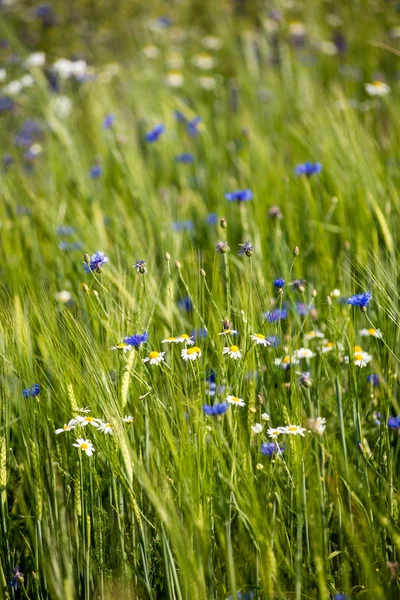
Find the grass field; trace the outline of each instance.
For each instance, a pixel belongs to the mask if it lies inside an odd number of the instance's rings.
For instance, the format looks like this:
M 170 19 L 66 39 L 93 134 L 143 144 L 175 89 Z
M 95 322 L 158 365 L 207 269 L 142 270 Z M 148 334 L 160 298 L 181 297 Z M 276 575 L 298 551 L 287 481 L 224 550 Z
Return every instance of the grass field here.
M 0 2 L 0 508 L 0 599 L 247 600 L 399 600 L 400 403 L 398 396 L 400 297 L 397 241 L 400 224 L 400 112 L 399 97 L 400 13 L 395 2 L 227 2 L 71 3 Z

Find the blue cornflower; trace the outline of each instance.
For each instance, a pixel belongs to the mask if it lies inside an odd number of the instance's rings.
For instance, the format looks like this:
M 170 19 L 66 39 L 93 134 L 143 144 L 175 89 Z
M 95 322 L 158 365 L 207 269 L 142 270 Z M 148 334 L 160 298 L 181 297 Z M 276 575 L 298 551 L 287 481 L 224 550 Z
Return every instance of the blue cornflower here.
M 242 593 L 244 592 L 237 592 L 236 596 L 236 600 L 251 600 L 253 599 L 255 594 L 254 593 L 253 591 Z M 234 600 L 234 596 L 230 595 L 228 596 L 228 600 Z
M 253 253 L 254 248 L 252 244 L 248 241 L 243 244 L 239 244 L 240 248 L 239 252 L 238 253 L 239 256 L 243 256 L 245 255 L 249 257 L 251 257 Z
M 302 303 L 297 303 L 297 311 L 299 316 L 302 317 L 306 316 L 308 311 L 308 308 L 306 304 Z
M 352 296 L 347 299 L 347 304 L 358 307 L 364 312 L 366 312 L 367 307 L 372 297 L 372 295 L 369 291 L 365 291 L 367 292 L 356 294 Z
M 273 285 L 279 289 L 282 289 L 284 287 L 285 281 L 284 279 L 280 278 L 274 280 Z
M 334 600 L 351 600 L 348 598 L 350 597 L 345 594 L 341 593 L 336 593 L 338 594 L 334 594 L 333 599 Z
M 187 120 L 185 116 L 181 111 L 177 110 L 175 110 L 175 117 L 178 123 L 186 123 L 187 121 Z
M 15 105 L 15 103 L 13 99 L 7 96 L 4 96 L 0 97 L 0 112 L 7 111 L 9 111 L 13 109 Z
M 372 383 L 373 386 L 379 386 L 380 384 L 379 376 L 376 374 L 369 374 L 368 376 L 367 374 L 367 379 L 368 383 Z
M 296 174 L 299 175 L 306 175 L 309 179 L 313 174 L 317 174 L 320 173 L 322 169 L 322 165 L 319 163 L 315 163 L 305 162 L 307 163 L 297 165 L 295 169 Z
M 189 135 L 193 137 L 197 136 L 199 132 L 198 129 L 199 126 L 202 121 L 203 120 L 199 117 L 195 117 L 195 118 L 187 122 L 187 131 Z
M 273 310 L 265 313 L 264 314 L 264 318 L 270 323 L 276 322 L 282 319 L 286 319 L 288 315 L 287 309 L 283 308 L 281 309 L 277 308 Z
M 15 591 L 17 591 L 19 587 L 24 581 L 24 574 L 19 570 L 19 566 L 18 566 L 13 569 L 13 575 L 9 583 L 9 586 Z
M 193 303 L 190 297 L 188 296 L 184 296 L 182 299 L 178 300 L 178 307 L 183 309 L 187 312 L 191 312 L 193 309 Z
M 261 444 L 261 453 L 264 455 L 272 456 L 274 454 L 282 454 L 284 450 L 284 446 L 280 447 L 277 442 L 265 442 Z
M 203 410 L 206 415 L 213 416 L 217 416 L 225 414 L 229 408 L 229 404 L 226 402 L 222 402 L 224 403 L 218 403 L 213 405 L 205 404 L 203 406 Z
M 57 227 L 56 232 L 58 235 L 65 236 L 70 236 L 74 234 L 76 230 L 75 229 L 74 227 L 68 226 L 63 226 L 65 225 Z
M 396 429 L 400 429 L 400 415 L 396 417 L 390 416 L 388 419 L 388 427 Z
M 137 274 L 139 274 L 143 275 L 147 273 L 146 262 L 145 260 L 141 259 L 136 261 L 132 268 L 134 268 L 135 269 Z
M 25 398 L 32 397 L 37 397 L 40 393 L 40 388 L 38 384 L 37 383 L 33 385 L 32 388 L 27 388 L 23 390 L 23 395 Z
M 171 26 L 172 22 L 172 20 L 168 17 L 164 16 L 159 18 L 158 19 L 158 23 L 164 27 L 168 27 Z
M 177 232 L 184 231 L 189 231 L 193 229 L 194 225 L 192 221 L 187 220 L 185 221 L 176 221 L 171 223 L 171 227 L 173 231 Z
M 227 193 L 225 194 L 225 198 L 230 201 L 239 201 L 237 202 L 249 201 L 254 198 L 253 197 L 253 193 L 249 189 L 246 189 L 242 190 L 237 190 L 233 192 Z
M 4 167 L 8 167 L 12 165 L 15 161 L 13 157 L 9 153 L 5 153 L 3 156 L 3 163 Z
M 91 256 L 85 255 L 84 268 L 87 273 L 89 273 L 93 271 L 100 272 L 103 265 L 109 262 L 109 258 L 103 252 L 97 251 Z
M 17 133 L 14 137 L 14 144 L 16 147 L 23 148 L 28 148 L 34 143 L 34 139 L 32 134 L 28 132 L 20 132 L 22 133 Z
M 179 163 L 186 164 L 191 164 L 194 162 L 194 158 L 192 154 L 190 153 L 183 153 L 175 156 L 175 161 Z
M 272 347 L 276 347 L 280 345 L 280 338 L 279 336 L 271 335 L 270 336 L 266 336 L 266 340 L 269 344 Z
M 201 329 L 193 330 L 192 329 L 190 336 L 195 340 L 199 339 L 203 339 L 207 337 L 208 335 L 207 329 L 203 328 L 199 328 Z
M 301 279 L 296 279 L 289 283 L 289 286 L 293 289 L 291 290 L 296 290 L 302 293 L 305 291 L 305 287 L 304 287 L 307 282 L 307 280 Z
M 134 347 L 138 347 L 145 343 L 148 339 L 148 334 L 149 333 L 145 332 L 142 334 L 135 334 L 131 336 L 124 337 L 123 342 L 124 340 L 124 343 Z
M 116 118 L 114 114 L 110 114 L 106 115 L 103 121 L 103 128 L 106 129 L 110 129 L 113 125 L 115 122 Z
M 166 127 L 162 124 L 158 124 L 152 129 L 148 132 L 146 133 L 145 138 L 146 142 L 151 143 L 156 142 L 161 136 L 164 132 Z
M 215 213 L 209 213 L 206 218 L 206 223 L 209 225 L 216 225 L 218 222 L 218 215 Z
M 90 168 L 89 173 L 90 178 L 95 179 L 99 178 L 102 175 L 103 171 L 102 167 L 100 165 L 96 164 L 95 164 Z

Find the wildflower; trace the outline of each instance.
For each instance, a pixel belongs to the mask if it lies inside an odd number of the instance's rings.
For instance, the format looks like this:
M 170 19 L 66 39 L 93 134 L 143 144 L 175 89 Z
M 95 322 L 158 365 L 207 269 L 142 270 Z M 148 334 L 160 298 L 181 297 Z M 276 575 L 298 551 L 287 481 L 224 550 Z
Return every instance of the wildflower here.
M 222 254 L 226 253 L 230 251 L 230 248 L 227 242 L 222 241 L 218 241 L 216 245 L 216 252 Z
M 201 355 L 201 349 L 196 346 L 192 346 L 194 347 L 188 349 L 186 348 L 181 351 L 181 356 L 185 361 L 189 360 L 193 361 L 200 357 Z
M 334 343 L 327 341 L 325 342 L 321 349 L 322 354 L 323 353 L 326 353 L 331 351 L 334 349 L 335 345 Z
M 31 397 L 35 397 L 39 396 L 40 392 L 40 388 L 38 384 L 36 382 L 31 388 L 27 388 L 23 390 L 23 396 L 26 398 Z
M 142 360 L 143 363 L 150 362 L 150 365 L 155 365 L 159 364 L 165 360 L 164 358 L 165 352 L 152 351 L 146 358 Z
M 316 354 L 309 349 L 307 348 L 301 348 L 299 349 L 294 351 L 293 355 L 294 357 L 299 359 L 306 358 L 308 359 L 316 356 Z
M 112 426 L 111 424 L 107 422 L 107 423 L 102 422 L 99 426 L 98 431 L 103 433 L 107 435 L 113 435 L 113 431 Z
M 194 228 L 194 224 L 193 222 L 189 220 L 184 220 L 186 221 L 178 221 L 172 222 L 171 226 L 172 230 L 177 232 L 184 231 L 189 231 L 193 229 Z
M 400 416 L 394 417 L 390 416 L 388 419 L 388 427 L 395 429 L 400 429 Z
M 367 382 L 372 384 L 374 386 L 379 386 L 380 384 L 379 376 L 377 374 L 373 373 L 374 374 L 369 374 L 367 377 Z
M 225 194 L 225 198 L 230 201 L 235 201 L 242 202 L 249 201 L 253 199 L 253 193 L 248 189 L 242 189 L 244 190 L 239 190 Z
M 372 355 L 366 352 L 362 351 L 356 351 L 354 354 L 354 363 L 355 365 L 360 367 L 361 368 L 365 367 L 372 359 Z
M 284 356 L 286 357 L 280 358 L 276 358 L 274 359 L 274 363 L 276 366 L 280 366 L 281 369 L 285 370 L 289 369 L 291 365 L 297 365 L 299 364 L 299 360 L 294 356 L 290 357 L 289 355 Z
M 193 303 L 190 297 L 188 296 L 184 296 L 183 298 L 178 301 L 178 307 L 183 309 L 187 312 L 191 312 L 193 309 Z
M 93 445 L 89 440 L 81 438 L 78 438 L 76 442 L 73 446 L 78 448 L 83 451 L 90 457 L 92 456 L 95 451 L 95 449 Z
M 289 286 L 291 286 L 292 290 L 296 290 L 300 292 L 300 293 L 304 293 L 305 289 L 305 285 L 307 282 L 306 280 L 302 279 L 296 279 L 289 283 Z
M 264 455 L 272 456 L 274 454 L 280 454 L 283 452 L 284 448 L 279 446 L 279 444 L 275 442 L 263 442 L 261 445 L 261 453 Z
M 261 415 L 261 419 L 264 421 L 268 421 L 270 418 L 270 416 L 266 413 L 262 413 Z
M 103 252 L 97 251 L 89 257 L 88 255 L 85 255 L 84 268 L 87 273 L 94 271 L 100 273 L 103 266 L 108 262 L 109 262 L 109 258 Z
M 203 46 L 209 50 L 218 50 L 221 48 L 222 44 L 223 43 L 221 39 L 215 36 L 205 36 L 201 41 Z
M 235 336 L 238 335 L 238 331 L 230 328 L 224 328 L 223 331 L 218 334 L 219 336 L 226 335 L 231 335 Z
M 204 404 L 203 406 L 203 410 L 206 415 L 213 416 L 217 416 L 225 414 L 229 408 L 229 404 L 226 402 L 222 402 L 224 403 L 219 403 L 212 405 Z
M 145 141 L 149 143 L 152 143 L 158 141 L 158 140 L 164 132 L 165 131 L 165 127 L 163 124 L 159 124 L 152 129 L 148 132 L 146 133 L 145 137 Z
M 87 407 L 83 408 L 80 408 L 76 409 L 76 412 L 80 412 L 86 414 L 91 412 L 89 408 Z
M 253 253 L 254 248 L 252 244 L 248 241 L 243 244 L 239 244 L 240 248 L 239 252 L 238 253 L 239 256 L 243 256 L 245 255 L 249 257 L 251 257 Z
M 270 344 L 266 338 L 266 336 L 260 333 L 258 333 L 250 336 L 250 339 L 256 343 L 256 345 L 269 346 Z
M 236 360 L 242 358 L 242 354 L 238 346 L 234 345 L 232 346 L 223 348 L 223 354 L 226 354 L 234 360 Z
M 181 88 L 184 83 L 184 78 L 183 74 L 179 71 L 173 70 L 174 71 L 169 71 L 164 78 L 164 83 L 172 88 Z M 145 141 L 157 141 L 155 140 L 148 140 L 148 139 Z
M 199 328 L 201 329 L 191 331 L 191 338 L 196 339 L 202 339 L 206 338 L 208 334 L 207 329 L 203 328 Z
M 298 385 L 301 387 L 310 388 L 312 385 L 312 380 L 309 372 L 301 372 L 303 373 L 298 373 L 299 376 L 298 381 Z
M 267 214 L 268 217 L 272 219 L 279 219 L 277 220 L 283 219 L 283 215 L 279 207 L 277 206 L 271 206 L 268 211 Z
M 72 298 L 72 296 L 70 292 L 66 290 L 62 290 L 56 293 L 55 292 L 54 297 L 56 301 L 62 304 L 67 304 L 71 302 Z
M 202 70 L 211 70 L 214 66 L 214 58 L 211 56 L 207 54 L 199 54 L 192 57 L 192 64 Z
M 261 463 L 257 463 L 256 465 L 256 469 L 258 470 L 262 470 L 264 469 L 264 465 Z
M 208 91 L 213 90 L 216 88 L 217 82 L 215 78 L 211 76 L 208 76 L 204 75 L 197 78 L 197 82 L 199 86 L 203 89 Z
M 228 395 L 226 399 L 226 401 L 230 404 L 236 405 L 242 407 L 246 405 L 246 403 L 240 398 L 232 395 Z
M 74 234 L 76 230 L 75 229 L 74 227 L 64 225 L 62 226 L 57 227 L 56 232 L 58 235 L 63 236 L 70 236 Z
M 377 80 L 376 80 L 371 83 L 366 83 L 364 87 L 365 87 L 366 92 L 371 96 L 376 97 L 383 97 L 390 93 L 390 87 L 385 83 L 381 81 Z
M 135 269 L 137 274 L 141 274 L 143 275 L 147 273 L 147 269 L 145 265 L 146 265 L 146 261 L 142 259 L 136 261 L 132 268 L 134 268 Z
M 187 121 L 186 128 L 187 126 L 187 133 L 192 137 L 193 137 L 197 136 L 199 132 L 198 128 L 203 120 L 198 116 L 191 120 Z
M 61 432 L 69 431 L 75 428 L 76 421 L 75 419 L 71 419 L 70 421 L 61 428 L 55 430 L 55 433 L 58 434 L 63 433 Z
M 310 418 L 307 423 L 308 428 L 319 435 L 323 435 L 325 431 L 326 427 L 326 419 L 324 418 L 318 417 L 314 419 Z
M 299 175 L 306 175 L 306 177 L 310 178 L 313 174 L 317 174 L 321 172 L 323 166 L 319 163 L 315 163 L 305 162 L 307 163 L 297 165 L 295 169 L 296 174 Z
M 124 343 L 132 347 L 139 347 L 143 344 L 148 340 L 148 334 L 149 333 L 145 332 L 142 334 L 138 333 L 131 336 L 125 337 L 124 338 Z
M 279 428 L 269 428 L 267 431 L 267 435 L 273 439 L 275 439 L 282 433 L 281 428 L 277 427 Z
M 279 289 L 279 290 L 283 288 L 285 283 L 285 280 L 281 278 L 279 278 L 274 280 L 273 285 Z
M 35 52 L 28 55 L 24 62 L 24 66 L 29 69 L 29 68 L 40 67 L 44 65 L 46 60 L 44 52 Z
M 116 118 L 114 114 L 107 114 L 104 119 L 102 125 L 105 130 L 110 129 L 114 125 Z
M 95 179 L 99 178 L 102 175 L 103 171 L 102 167 L 98 164 L 95 164 L 90 168 L 89 173 L 90 178 Z
M 351 600 L 348 598 L 350 597 L 345 594 L 341 593 L 336 593 L 338 594 L 334 594 L 333 599 L 334 600 Z
M 261 433 L 263 429 L 263 425 L 259 423 L 254 424 L 256 425 L 251 426 L 251 428 L 255 435 Z
M 271 335 L 270 336 L 266 336 L 266 340 L 268 341 L 270 346 L 275 348 L 275 347 L 279 346 L 280 342 L 280 340 L 279 336 Z
M 24 583 L 24 574 L 19 570 L 19 566 L 18 566 L 13 569 L 13 575 L 9 583 L 9 586 L 15 591 L 17 591 L 20 585 Z
M 368 305 L 372 297 L 372 295 L 369 291 L 365 291 L 367 292 L 356 294 L 352 296 L 347 299 L 347 304 L 357 307 L 360 307 L 361 311 L 366 312 L 367 308 Z
M 363 329 L 359 330 L 359 335 L 362 336 L 370 336 L 378 338 L 382 338 L 382 334 L 380 329 L 368 328 L 370 329 Z
M 311 330 L 311 331 L 307 333 L 304 335 L 304 339 L 308 341 L 319 338 L 322 339 L 325 337 L 323 333 L 317 330 Z
M 287 425 L 289 426 L 282 427 L 280 428 L 282 433 L 293 435 L 300 435 L 304 438 L 304 432 L 308 430 L 305 430 L 307 429 L 297 425 Z
M 335 289 L 330 292 L 330 296 L 333 297 L 337 298 L 340 297 L 340 290 L 335 288 Z
M 278 321 L 282 319 L 286 319 L 288 315 L 287 309 L 283 308 L 282 309 L 278 308 L 274 309 L 274 310 L 264 313 L 264 316 L 269 323 L 273 323 Z
M 115 350 L 119 351 L 123 351 L 125 353 L 131 350 L 132 348 L 132 346 L 131 345 L 124 342 L 120 343 L 119 343 L 114 346 L 110 347 L 111 350 L 115 351 Z
M 134 421 L 134 417 L 129 415 L 122 418 L 122 420 L 123 422 L 128 423 L 132 423 Z
M 194 162 L 194 158 L 192 154 L 190 153 L 183 153 L 175 156 L 175 161 L 179 163 L 186 164 L 191 164 Z
M 98 420 L 91 416 L 87 416 L 83 417 L 82 416 L 78 416 L 75 420 L 76 424 L 78 424 L 83 427 L 84 427 L 90 424 L 91 425 L 97 428 L 99 427 L 99 425 Z

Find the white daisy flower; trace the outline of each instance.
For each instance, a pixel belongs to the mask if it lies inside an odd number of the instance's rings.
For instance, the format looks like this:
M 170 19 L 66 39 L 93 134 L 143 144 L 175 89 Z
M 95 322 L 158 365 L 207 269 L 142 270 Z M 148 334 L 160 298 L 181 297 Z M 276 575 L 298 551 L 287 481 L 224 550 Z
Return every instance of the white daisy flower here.
M 75 419 L 71 419 L 70 421 L 61 428 L 55 430 L 55 433 L 58 434 L 63 433 L 61 432 L 69 431 L 75 428 L 75 423 L 76 423 Z
M 267 434 L 270 438 L 275 439 L 282 433 L 281 428 L 270 428 L 267 430 Z
M 93 417 L 88 415 L 84 417 L 80 416 L 76 417 L 75 422 L 81 426 L 84 427 L 90 424 L 91 425 L 97 428 L 99 425 L 98 419 L 96 419 Z
M 198 77 L 196 80 L 200 88 L 204 89 L 205 90 L 210 91 L 215 89 L 217 85 L 217 81 L 214 77 L 210 76 L 206 76 L 205 75 Z
M 335 345 L 333 342 L 326 341 L 322 347 L 321 350 L 322 353 L 326 353 L 331 351 L 334 349 Z
M 309 341 L 310 340 L 316 339 L 318 338 L 322 339 L 326 336 L 323 333 L 317 330 L 312 330 L 304 335 L 304 339 Z
M 326 427 L 326 419 L 324 418 L 318 417 L 314 419 L 310 418 L 307 423 L 308 426 L 310 430 L 318 434 L 318 435 L 322 435 L 325 431 Z
M 27 68 L 42 67 L 45 63 L 46 58 L 44 52 L 35 52 L 28 55 L 24 62 L 24 66 Z
M 90 413 L 92 411 L 87 407 L 83 408 L 80 408 L 76 409 L 76 412 L 86 413 Z
M 33 77 L 29 74 L 25 74 L 20 80 L 20 84 L 21 83 L 23 87 L 31 87 L 34 85 L 35 81 Z
M 203 46 L 209 50 L 217 50 L 221 48 L 222 44 L 222 40 L 219 38 L 215 36 L 205 36 L 202 40 L 202 42 Z
M 333 297 L 337 298 L 340 297 L 341 293 L 339 289 L 336 288 L 330 292 L 330 296 Z
M 164 81 L 169 87 L 176 88 L 181 88 L 184 83 L 184 78 L 183 74 L 177 71 L 171 71 L 164 77 Z
M 4 90 L 2 90 L 4 94 L 14 95 L 18 95 L 23 89 L 23 87 L 22 83 L 18 80 L 14 80 L 14 81 L 9 82 L 7 86 L 2 89 Z
M 155 365 L 159 364 L 165 360 L 164 358 L 165 352 L 152 351 L 147 357 L 142 360 L 143 363 L 150 362 L 150 365 Z
M 263 429 L 263 425 L 259 423 L 255 423 L 257 424 L 251 426 L 252 431 L 256 434 L 257 434 L 261 433 Z
M 191 338 L 189 335 L 188 335 L 184 333 L 179 336 L 177 336 L 176 341 L 178 343 L 185 343 L 188 345 L 193 345 L 194 343 L 193 335 Z
M 226 400 L 228 403 L 242 407 L 245 406 L 246 403 L 241 398 L 231 395 L 229 395 L 226 399 Z
M 390 91 L 390 87 L 385 83 L 381 81 L 377 80 L 370 83 L 366 83 L 365 85 L 365 89 L 367 93 L 371 96 L 378 97 L 383 97 L 387 95 Z
M 311 358 L 316 356 L 316 354 L 309 349 L 307 348 L 301 348 L 299 349 L 294 351 L 293 356 L 294 354 L 294 357 L 299 359 L 306 358 Z
M 264 421 L 268 421 L 270 418 L 270 416 L 266 413 L 262 413 L 261 415 L 261 419 Z
M 153 45 L 149 45 L 144 47 L 141 50 L 145 57 L 149 59 L 156 59 L 160 54 L 160 52 L 159 48 Z
M 289 425 L 284 427 L 278 428 L 280 429 L 282 433 L 293 435 L 300 435 L 304 437 L 304 433 L 305 431 L 306 433 L 307 429 L 297 425 Z
M 127 344 L 123 342 L 118 344 L 115 346 L 113 346 L 109 349 L 114 350 L 120 350 L 124 352 L 125 353 L 133 348 L 130 344 Z
M 122 418 L 123 423 L 124 422 L 127 423 L 132 423 L 134 421 L 134 417 L 129 415 Z
M 160 343 L 178 343 L 179 339 L 178 341 L 176 337 L 171 336 L 171 337 L 165 339 Z
M 72 296 L 70 292 L 66 290 L 62 290 L 56 293 L 55 292 L 54 297 L 56 301 L 61 303 L 62 304 L 66 304 L 72 300 Z
M 193 361 L 200 357 L 201 355 L 201 350 L 199 347 L 195 346 L 193 347 L 188 349 L 186 348 L 181 351 L 181 356 L 185 361 L 189 360 Z
M 372 359 L 372 355 L 366 352 L 356 352 L 354 355 L 354 363 L 355 365 L 360 367 L 361 368 L 365 367 Z
M 291 357 L 288 355 L 284 356 L 286 357 L 280 358 L 275 358 L 274 360 L 274 364 L 281 367 L 281 369 L 286 370 L 292 365 L 296 365 L 300 364 L 300 361 L 295 356 Z
M 238 331 L 233 329 L 225 329 L 217 335 L 219 335 L 219 336 L 232 334 L 233 335 L 237 335 L 238 333 Z
M 7 74 L 6 69 L 2 68 L 0 68 L 0 82 L 5 81 L 5 80 L 7 76 Z
M 98 431 L 109 435 L 113 435 L 113 431 L 112 426 L 110 423 L 106 423 L 102 422 L 99 426 Z
M 364 336 L 370 336 L 382 339 L 382 334 L 380 329 L 368 328 L 370 329 L 363 329 L 359 330 L 359 335 Z
M 211 70 L 214 66 L 215 62 L 213 57 L 211 55 L 205 54 L 198 54 L 192 57 L 192 64 L 198 68 L 202 70 Z
M 82 438 L 78 438 L 76 442 L 73 446 L 78 448 L 85 452 L 89 457 L 91 457 L 95 451 L 95 449 L 93 445 L 89 440 Z
M 256 343 L 257 345 L 261 345 L 265 347 L 265 346 L 269 346 L 270 344 L 266 339 L 265 335 L 261 334 L 262 333 L 258 333 L 256 334 L 252 334 L 250 337 L 250 339 Z
M 229 356 L 234 360 L 236 360 L 242 358 L 242 354 L 238 346 L 234 345 L 232 346 L 223 348 L 223 354 L 227 354 Z

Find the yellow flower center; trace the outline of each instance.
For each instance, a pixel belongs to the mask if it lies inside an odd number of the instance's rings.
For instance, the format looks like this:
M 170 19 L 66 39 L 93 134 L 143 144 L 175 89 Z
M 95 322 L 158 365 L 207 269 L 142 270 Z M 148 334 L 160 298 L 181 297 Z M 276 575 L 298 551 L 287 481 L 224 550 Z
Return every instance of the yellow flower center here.
M 285 356 L 282 362 L 285 363 L 290 363 L 290 356 L 286 355 L 288 356 Z
M 125 343 L 120 343 L 115 346 L 119 349 L 122 349 L 126 347 L 128 345 Z
M 358 361 L 362 360 L 363 356 L 361 353 L 357 353 L 354 355 L 354 359 L 357 361 Z
M 63 427 L 64 431 L 67 430 L 68 430 L 69 426 L 68 425 L 64 425 Z
M 297 431 L 298 427 L 297 429 L 297 426 L 289 426 L 288 429 L 290 431 Z
M 185 334 L 182 334 L 178 337 L 181 339 L 190 339 L 189 335 Z
M 149 357 L 150 359 L 154 359 L 158 357 L 159 356 L 159 352 L 157 351 L 152 351 L 149 355 Z
M 168 339 L 169 341 L 173 341 L 177 339 L 174 337 L 169 337 Z
M 85 419 L 85 421 L 90 422 L 94 421 L 94 417 L 88 416 L 86 416 Z
M 331 348 L 335 345 L 331 342 L 327 342 L 324 347 L 327 348 Z
M 371 329 L 368 329 L 368 334 L 370 335 L 374 335 L 376 332 L 377 331 L 373 328 L 369 328 Z
M 265 340 L 265 336 L 262 334 L 258 333 L 257 335 L 256 333 L 256 336 L 258 339 Z
M 375 87 L 379 88 L 384 86 L 383 82 L 379 80 L 374 80 L 376 81 L 373 81 L 372 85 Z
M 196 354 L 196 353 L 201 354 L 201 349 L 198 347 L 195 346 L 187 350 L 187 354 L 189 355 Z
M 84 442 L 85 443 L 81 443 L 81 449 L 86 450 L 89 448 L 88 444 Z
M 111 428 L 111 424 L 110 423 L 106 423 L 105 425 L 105 429 L 106 428 L 110 429 Z
M 230 351 L 234 353 L 237 353 L 239 351 L 239 347 L 235 345 L 234 345 L 230 347 Z
M 357 353 L 361 353 L 363 351 L 361 347 L 359 346 L 355 346 L 354 348 L 354 352 Z
M 240 398 L 238 397 L 232 397 L 231 400 L 233 403 L 238 403 L 240 402 Z
M 316 336 L 316 332 L 314 331 L 310 331 L 307 335 L 308 337 L 312 338 Z

